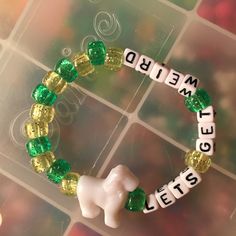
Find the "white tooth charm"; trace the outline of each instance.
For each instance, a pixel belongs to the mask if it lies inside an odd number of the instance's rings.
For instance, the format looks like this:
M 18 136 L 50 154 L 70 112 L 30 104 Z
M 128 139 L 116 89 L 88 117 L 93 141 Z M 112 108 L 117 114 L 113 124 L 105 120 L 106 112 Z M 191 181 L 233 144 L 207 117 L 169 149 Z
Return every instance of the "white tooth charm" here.
M 128 197 L 128 192 L 134 191 L 137 187 L 139 183 L 138 179 L 127 167 L 122 165 L 118 165 L 118 166 L 112 169 L 106 179 L 102 179 L 94 177 L 88 176 L 81 176 L 77 188 L 77 195 L 82 213 L 83 216 L 89 218 L 94 218 L 99 215 L 101 208 L 104 210 L 104 220 L 106 225 L 113 228 L 118 228 L 120 220 L 119 217 L 119 213 L 122 208 L 124 208 L 126 201 Z

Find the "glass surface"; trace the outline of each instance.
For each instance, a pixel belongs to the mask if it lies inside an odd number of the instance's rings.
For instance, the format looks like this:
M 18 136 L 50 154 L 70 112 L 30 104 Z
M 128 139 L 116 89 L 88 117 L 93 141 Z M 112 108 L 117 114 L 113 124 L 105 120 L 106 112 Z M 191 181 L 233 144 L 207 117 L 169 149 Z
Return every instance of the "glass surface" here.
M 236 19 L 235 13 L 236 5 L 236 1 L 232 0 L 203 0 L 200 5 L 198 9 L 198 14 L 202 17 L 222 28 L 227 30 L 235 34 L 236 32 L 236 23 L 235 25 Z
M 4 0 L 0 0 L 0 39 L 4 39 L 8 38 L 10 34 L 13 30 L 17 23 L 18 23 L 20 19 L 19 18 L 23 11 L 26 7 L 28 1 L 26 0 L 7 0 L 9 1 Z
M 198 1 L 199 0 L 167 0 L 181 7 L 182 8 L 183 8 L 187 10 L 192 10 Z
M 1 188 L 0 195 L 0 212 L 2 220 L 2 224 L 0 226 L 0 235 L 9 236 L 32 236 L 53 235 L 62 236 L 66 229 L 69 224 L 70 220 L 69 216 L 59 210 L 46 202 L 29 191 L 17 184 L 13 181 L 0 174 L 0 184 Z

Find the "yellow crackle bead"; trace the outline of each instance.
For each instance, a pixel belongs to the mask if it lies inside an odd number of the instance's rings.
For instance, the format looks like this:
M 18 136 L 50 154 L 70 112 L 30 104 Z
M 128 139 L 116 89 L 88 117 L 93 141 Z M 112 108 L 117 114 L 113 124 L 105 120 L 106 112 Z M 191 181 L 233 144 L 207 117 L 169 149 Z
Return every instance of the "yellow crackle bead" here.
M 64 194 L 68 196 L 76 196 L 77 192 L 77 187 L 80 175 L 78 173 L 72 172 L 70 172 L 65 176 L 60 184 L 60 191 Z
M 44 105 L 43 104 L 39 104 L 35 103 L 37 104 L 33 104 L 30 111 L 30 115 L 32 119 L 36 121 L 40 121 L 48 123 L 52 122 L 55 114 L 55 111 L 53 107 Z
M 48 128 L 48 123 L 39 121 L 39 122 L 30 120 L 32 121 L 28 121 L 25 123 L 24 130 L 26 135 L 29 139 L 33 139 L 38 137 L 47 136 L 48 134 L 49 129 Z
M 107 51 L 104 66 L 108 69 L 113 71 L 117 71 L 122 67 L 123 63 L 123 50 L 119 48 L 108 48 Z
M 57 94 L 61 94 L 67 87 L 67 82 L 59 76 L 56 72 L 52 71 L 49 71 L 44 77 L 42 81 L 43 84 L 50 90 L 56 93 Z
M 94 72 L 94 66 L 92 65 L 88 56 L 86 53 L 78 53 L 80 54 L 76 54 L 72 59 L 73 62 L 79 74 L 79 76 L 84 77 Z
M 197 172 L 201 173 L 205 173 L 209 168 L 211 165 L 211 161 L 210 157 L 199 151 L 194 150 L 190 150 L 192 151 L 187 152 L 185 156 L 185 164 L 194 168 Z
M 31 164 L 35 172 L 40 173 L 46 172 L 50 167 L 56 159 L 53 153 L 51 152 L 47 152 L 45 153 L 40 155 L 32 158 L 31 160 Z

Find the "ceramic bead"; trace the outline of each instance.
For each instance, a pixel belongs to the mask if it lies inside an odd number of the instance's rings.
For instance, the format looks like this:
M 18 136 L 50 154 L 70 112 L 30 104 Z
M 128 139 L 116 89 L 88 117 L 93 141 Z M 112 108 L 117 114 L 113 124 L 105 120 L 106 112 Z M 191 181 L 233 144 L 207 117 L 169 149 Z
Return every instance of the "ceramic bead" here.
M 105 224 L 113 228 L 118 228 L 120 220 L 119 218 L 120 210 L 124 207 L 128 197 L 129 192 L 134 191 L 137 187 L 139 182 L 137 178 L 127 167 L 122 165 L 118 165 L 117 167 L 113 168 L 105 179 L 101 179 L 90 176 L 81 176 L 79 182 L 77 189 L 77 195 L 82 213 L 83 216 L 89 218 L 94 218 L 100 214 L 101 209 L 105 210 L 104 211 Z

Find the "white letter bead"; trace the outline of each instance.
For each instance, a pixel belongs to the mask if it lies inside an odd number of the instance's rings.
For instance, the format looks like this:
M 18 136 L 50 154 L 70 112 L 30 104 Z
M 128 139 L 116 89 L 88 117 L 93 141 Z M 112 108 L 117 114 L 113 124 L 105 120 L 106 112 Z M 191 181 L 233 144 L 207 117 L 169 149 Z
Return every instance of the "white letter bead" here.
M 176 201 L 175 197 L 172 194 L 168 188 L 167 184 L 166 186 L 165 184 L 164 186 L 160 188 L 155 191 L 155 196 L 159 204 L 162 208 L 165 208 L 175 203 Z
M 179 176 L 177 177 L 173 180 L 174 181 L 169 182 L 168 187 L 171 192 L 174 196 L 174 197 L 178 199 L 181 198 L 189 192 L 189 189 L 181 179 Z
M 186 97 L 192 96 L 196 91 L 199 81 L 199 79 L 188 74 L 188 75 L 185 76 L 178 90 L 178 93 Z
M 134 68 L 135 68 L 136 65 L 139 59 L 139 53 L 135 51 L 128 48 L 126 48 L 124 52 L 124 60 L 123 64 L 129 67 Z
M 215 112 L 213 106 L 208 106 L 208 107 L 198 112 L 197 113 L 197 119 L 199 123 L 204 123 L 213 122 L 214 120 Z
M 151 72 L 150 74 L 150 78 L 158 82 L 164 82 L 164 81 L 166 78 L 169 72 L 169 70 L 163 66 L 162 66 L 157 63 L 155 63 L 154 67 L 153 67 Z
M 152 59 L 144 55 L 141 55 L 135 68 L 135 70 L 140 72 L 146 75 L 149 75 L 155 63 L 156 62 Z
M 165 84 L 169 85 L 169 86 L 174 88 L 177 89 L 179 88 L 183 80 L 184 76 L 184 75 L 172 69 L 171 69 L 165 81 Z
M 188 188 L 192 188 L 196 186 L 197 184 L 201 182 L 201 178 L 199 174 L 191 167 L 190 166 L 188 167 L 180 173 L 180 177 L 182 181 L 183 181 Z
M 214 122 L 210 122 L 208 123 L 198 123 L 198 132 L 199 138 L 210 139 L 214 139 L 216 136 L 215 124 Z
M 204 153 L 209 156 L 212 156 L 214 154 L 215 150 L 215 144 L 213 140 L 211 139 L 197 139 L 196 142 L 196 150 Z
M 150 194 L 147 198 L 146 202 L 145 203 L 145 207 L 143 211 L 145 214 L 150 213 L 157 210 L 158 208 L 158 204 L 156 198 L 154 194 Z

